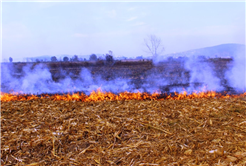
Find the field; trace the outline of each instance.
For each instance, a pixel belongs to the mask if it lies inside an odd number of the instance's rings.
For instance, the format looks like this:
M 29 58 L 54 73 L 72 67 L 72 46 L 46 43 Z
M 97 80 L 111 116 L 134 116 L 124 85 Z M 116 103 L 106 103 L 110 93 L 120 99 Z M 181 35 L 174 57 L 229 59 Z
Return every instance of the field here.
M 13 63 L 11 70 L 11 75 L 16 78 L 22 78 L 25 74 L 24 70 L 25 66 L 29 66 L 31 71 L 36 66 L 41 64 L 46 65 L 48 69 L 52 76 L 52 81 L 58 82 L 62 80 L 66 77 L 69 77 L 75 80 L 76 79 L 80 78 L 81 69 L 85 68 L 89 70 L 94 80 L 98 76 L 103 80 L 109 81 L 117 79 L 122 79 L 127 81 L 137 89 L 142 87 L 142 85 L 147 84 L 157 84 L 154 80 L 164 79 L 168 82 L 161 86 L 157 88 L 163 93 L 167 92 L 168 93 L 172 92 L 172 88 L 186 88 L 192 86 L 204 86 L 202 82 L 190 82 L 191 71 L 186 69 L 183 61 L 169 61 L 163 62 L 155 66 L 151 61 L 146 60 L 144 61 L 116 61 L 112 64 L 108 64 L 103 61 L 89 62 L 91 61 L 77 62 L 54 62 L 32 63 Z M 200 62 L 206 65 L 210 65 L 214 75 L 220 79 L 220 83 L 225 89 L 229 93 L 234 91 L 233 88 L 228 85 L 225 76 L 225 72 L 231 65 L 232 59 L 212 59 L 204 61 Z M 2 90 L 9 85 L 7 83 L 2 85 Z M 10 64 L 8 63 L 3 63 L 2 68 Z M 143 87 L 146 92 L 149 87 Z M 199 63 L 193 65 L 199 66 Z M 9 88 L 6 92 L 10 90 Z
M 167 62 L 154 66 L 151 61 L 128 62 L 116 62 L 112 64 L 106 64 L 102 62 L 75 62 L 65 63 L 59 62 L 46 64 L 54 81 L 62 80 L 64 75 L 70 75 L 73 80 L 78 77 L 82 67 L 88 68 L 91 72 L 93 77 L 100 75 L 106 80 L 111 80 L 119 77 L 129 80 L 138 87 L 148 80 L 148 76 L 152 73 L 163 73 L 154 77 L 164 77 L 169 80 L 169 84 L 162 88 L 163 94 L 127 93 L 114 94 L 97 91 L 88 96 L 81 93 L 71 95 L 13 95 L 1 95 L 1 165 L 8 165 L 209 165 L 246 165 L 246 93 L 239 95 L 231 95 L 232 89 L 228 86 L 224 77 L 224 72 L 230 65 L 230 61 L 221 60 L 207 62 L 216 70 L 215 74 L 220 78 L 221 84 L 229 89 L 227 95 L 213 92 L 188 95 L 184 94 L 169 94 L 170 88 L 190 86 L 190 71 L 184 69 L 183 63 L 177 62 Z M 32 69 L 37 63 L 14 63 L 13 77 L 19 78 L 23 76 L 23 66 L 30 65 Z
M 128 100 L 88 102 L 74 101 L 56 101 L 46 98 L 23 101 L 10 101 L 1 103 L 1 161 L 2 165 L 106 165 L 230 165 L 246 165 L 246 95 L 240 97 L 222 98 L 201 98 L 174 100 L 146 100 L 142 101 L 136 100 Z

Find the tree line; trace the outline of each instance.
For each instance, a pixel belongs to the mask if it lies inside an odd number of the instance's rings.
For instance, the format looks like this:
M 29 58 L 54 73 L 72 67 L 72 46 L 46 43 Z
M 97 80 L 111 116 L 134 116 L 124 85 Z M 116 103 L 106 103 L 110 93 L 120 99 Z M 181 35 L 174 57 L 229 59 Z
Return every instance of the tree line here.
M 161 39 L 154 35 L 150 35 L 145 39 L 144 40 L 144 44 L 147 49 L 145 52 L 151 55 L 152 55 L 152 59 L 155 60 L 158 56 L 164 52 L 164 47 L 163 47 Z M 92 61 L 104 60 L 108 62 L 110 62 L 114 61 L 113 54 L 113 53 L 110 49 L 109 51 L 105 57 L 101 58 L 101 57 L 98 58 L 96 54 L 92 54 L 90 55 L 89 60 Z M 73 57 L 69 59 L 67 56 L 63 57 L 63 61 L 65 62 L 72 61 L 82 61 L 77 57 L 79 56 L 75 55 Z M 56 56 L 52 56 L 51 58 L 51 62 L 57 62 L 58 60 Z M 9 62 L 12 62 L 13 60 L 13 58 L 11 56 L 9 59 Z M 43 60 L 36 59 L 36 62 L 40 62 Z M 140 58 L 141 60 L 141 57 L 137 57 Z M 83 60 L 86 61 L 86 59 Z
M 56 56 L 52 56 L 50 59 L 51 62 L 56 62 L 60 61 L 67 62 L 73 62 L 86 61 L 86 58 L 82 59 L 81 59 L 76 55 L 75 55 L 71 58 L 70 58 L 66 56 L 61 59 L 63 60 L 58 60 Z M 91 54 L 89 58 L 89 61 L 95 61 L 104 60 L 108 62 L 113 62 L 114 60 L 112 53 L 112 51 L 109 51 L 109 54 L 106 54 L 105 57 L 97 57 L 97 55 L 95 54 Z M 36 58 L 35 62 L 43 62 L 43 60 L 37 59 Z M 11 57 L 9 57 L 9 62 L 13 62 L 13 58 Z

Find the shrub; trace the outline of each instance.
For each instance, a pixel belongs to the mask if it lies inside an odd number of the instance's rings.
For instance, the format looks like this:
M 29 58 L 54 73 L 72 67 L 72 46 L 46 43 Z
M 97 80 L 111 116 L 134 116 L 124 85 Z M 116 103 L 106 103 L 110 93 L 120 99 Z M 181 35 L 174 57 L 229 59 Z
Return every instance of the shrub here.
M 9 57 L 9 62 L 13 62 L 13 58 L 11 57 Z
M 74 55 L 72 59 L 72 61 L 79 61 L 78 56 L 76 55 Z
M 65 62 L 69 61 L 69 58 L 67 57 L 63 57 L 63 61 Z
M 92 61 L 97 61 L 97 57 L 96 54 L 91 54 L 89 60 Z
M 108 54 L 106 54 L 106 62 L 113 62 L 113 56 Z
M 52 56 L 51 59 L 52 62 L 56 62 L 57 60 L 56 56 Z

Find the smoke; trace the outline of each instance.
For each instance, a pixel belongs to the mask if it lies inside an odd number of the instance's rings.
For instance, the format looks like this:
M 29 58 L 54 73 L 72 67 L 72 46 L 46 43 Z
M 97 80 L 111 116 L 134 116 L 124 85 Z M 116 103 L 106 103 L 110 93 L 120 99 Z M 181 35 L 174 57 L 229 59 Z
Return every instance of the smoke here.
M 204 90 L 221 91 L 224 89 L 221 85 L 220 83 L 220 79 L 216 76 L 214 71 L 212 67 L 208 62 L 200 60 L 197 58 L 189 58 L 189 59 L 185 61 L 185 68 L 190 71 L 190 78 L 189 82 L 190 86 L 188 89 L 189 92 L 200 90 L 200 91 Z
M 148 91 L 152 93 L 158 90 L 162 92 L 179 92 L 186 91 L 190 93 L 197 91 L 208 91 L 206 90 L 213 91 L 223 91 L 224 87 L 221 84 L 221 79 L 217 77 L 214 66 L 207 61 L 196 57 L 188 58 L 175 58 L 171 57 L 167 58 L 163 58 L 155 59 L 154 63 L 156 68 L 150 71 L 148 76 L 145 82 L 142 87 L 144 91 Z M 164 70 L 160 70 L 161 67 Z
M 2 65 L 2 76 L 1 74 L 2 79 L 1 84 L 2 92 L 18 92 L 28 94 L 56 93 L 65 93 L 79 91 L 83 92 L 87 94 L 94 90 L 95 92 L 99 88 L 104 91 L 109 91 L 115 93 L 129 90 L 134 89 L 129 82 L 129 81 L 118 78 L 113 80 L 107 81 L 98 76 L 93 77 L 90 71 L 86 68 L 82 68 L 78 78 L 77 79 L 73 79 L 70 77 L 74 76 L 71 72 L 64 78 L 58 81 L 54 81 L 50 72 L 47 66 L 42 64 L 39 64 L 33 67 L 30 65 L 25 66 L 21 74 L 25 76 L 19 78 L 13 75 L 14 68 L 12 64 L 8 63 L 7 65 Z M 61 69 L 60 73 L 62 78 L 66 72 Z
M 225 74 L 227 81 L 228 79 L 228 84 L 232 87 L 236 89 L 234 90 L 241 92 L 245 92 L 246 90 L 246 62 L 245 47 L 242 48 L 237 51 L 237 53 L 235 57 L 234 55 L 233 61 L 229 69 Z
M 155 63 L 153 67 L 139 74 L 137 80 L 131 76 L 127 78 L 122 77 L 124 71 L 115 71 L 115 75 L 111 75 L 110 79 L 105 77 L 106 71 L 102 70 L 101 75 L 92 74 L 92 71 L 87 68 L 82 67 L 78 75 L 66 71 L 60 68 L 58 73 L 52 73 L 49 67 L 44 64 L 40 63 L 36 65 L 27 65 L 20 70 L 16 68 L 15 64 L 9 63 L 5 63 L 1 65 L 1 92 L 18 92 L 28 94 L 56 93 L 83 92 L 87 94 L 100 88 L 103 91 L 117 93 L 126 91 L 131 92 L 146 92 L 150 93 L 159 92 L 181 92 L 185 90 L 189 93 L 196 91 L 202 91 L 211 90 L 219 92 L 226 90 L 226 88 L 220 76 L 223 75 L 226 80 L 226 86 L 232 87 L 239 92 L 244 92 L 246 88 L 245 73 L 245 50 L 238 52 L 238 56 L 235 57 L 232 63 L 228 67 L 227 71 L 218 73 L 216 70 L 216 66 L 209 62 L 198 58 L 168 58 Z M 128 75 L 132 75 L 135 73 L 129 69 L 128 74 Z M 54 77 L 59 78 L 57 81 Z M 109 69 L 112 66 L 108 66 Z

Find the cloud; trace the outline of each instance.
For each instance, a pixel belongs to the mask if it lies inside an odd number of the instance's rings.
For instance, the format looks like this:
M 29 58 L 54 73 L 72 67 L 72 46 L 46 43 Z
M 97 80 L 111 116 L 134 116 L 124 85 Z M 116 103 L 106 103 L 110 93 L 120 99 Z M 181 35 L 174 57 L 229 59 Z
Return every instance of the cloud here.
M 90 36 L 87 34 L 80 33 L 76 33 L 71 36 L 75 37 L 82 38 Z
M 131 17 L 125 21 L 132 21 L 138 18 L 139 17 L 134 16 L 136 17 Z

